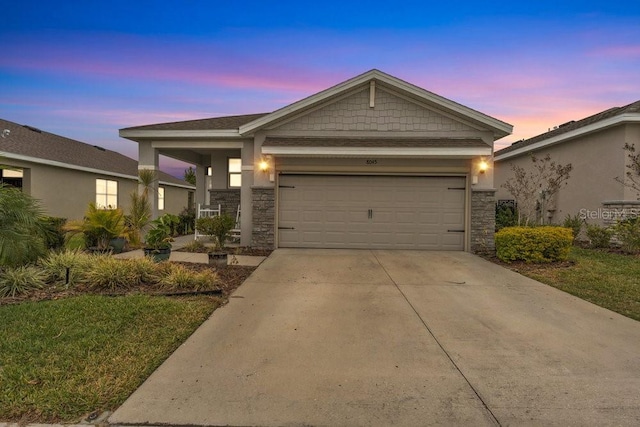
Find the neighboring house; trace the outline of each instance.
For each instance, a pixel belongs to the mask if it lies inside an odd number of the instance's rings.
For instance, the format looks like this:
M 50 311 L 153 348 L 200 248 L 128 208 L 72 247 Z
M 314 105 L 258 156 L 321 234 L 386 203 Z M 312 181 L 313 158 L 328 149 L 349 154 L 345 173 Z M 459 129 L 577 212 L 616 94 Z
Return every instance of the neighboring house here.
M 538 212 L 545 217 L 545 223 L 562 223 L 567 216 L 579 215 L 590 223 L 609 224 L 616 219 L 616 214 L 626 214 L 640 213 L 640 203 L 636 192 L 616 181 L 616 177 L 623 178 L 627 172 L 628 156 L 624 149 L 625 143 L 635 144 L 636 149 L 640 149 L 640 100 L 623 107 L 612 108 L 581 120 L 565 123 L 550 131 L 532 138 L 517 142 L 495 153 L 495 180 L 498 200 L 508 200 L 514 198 L 501 186 L 514 175 L 510 165 L 518 165 L 524 168 L 532 168 L 530 156 L 545 157 L 548 153 L 557 164 L 572 164 L 573 168 L 566 186 L 561 189 L 553 199 L 547 202 L 543 212 Z
M 0 163 L 12 167 L 0 171 L 0 181 L 19 188 L 42 202 L 44 209 L 48 215 L 70 219 L 81 219 L 91 201 L 101 206 L 120 207 L 127 211 L 129 204 L 130 193 L 138 190 L 137 178 L 138 164 L 135 160 L 118 153 L 46 132 L 30 126 L 25 126 L 4 120 L 0 120 L 0 131 L 8 130 L 4 138 L 0 138 Z M 159 178 L 158 198 L 163 212 L 177 214 L 187 207 L 195 194 L 195 187 L 160 171 Z
M 196 193 L 196 201 L 222 205 L 224 212 L 234 215 L 241 204 L 241 244 L 258 247 L 366 248 L 457 250 L 476 251 L 493 248 L 494 212 L 494 187 L 492 169 L 484 170 L 492 161 L 494 141 L 510 134 L 513 126 L 376 70 L 372 70 L 271 113 L 214 118 L 134 127 L 119 130 L 122 137 L 138 142 L 140 167 L 157 167 L 159 154 L 196 164 L 198 183 L 204 182 L 207 169 L 212 168 L 211 189 L 199 184 Z

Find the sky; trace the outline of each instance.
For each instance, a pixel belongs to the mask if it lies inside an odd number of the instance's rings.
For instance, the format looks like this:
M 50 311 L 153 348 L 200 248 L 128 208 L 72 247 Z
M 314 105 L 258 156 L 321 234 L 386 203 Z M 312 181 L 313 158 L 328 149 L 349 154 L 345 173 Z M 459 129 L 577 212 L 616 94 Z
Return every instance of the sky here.
M 287 1 L 183 1 L 0 0 L 0 118 L 100 146 L 137 158 L 137 143 L 118 137 L 118 129 L 131 126 L 239 114 L 270 112 L 374 68 L 514 125 L 513 134 L 496 142 L 497 149 L 544 132 L 556 125 L 640 100 L 640 2 L 565 1 L 491 2 L 371 1 L 359 2 L 325 0 L 321 2 Z M 187 165 L 162 158 L 161 169 L 180 177 Z

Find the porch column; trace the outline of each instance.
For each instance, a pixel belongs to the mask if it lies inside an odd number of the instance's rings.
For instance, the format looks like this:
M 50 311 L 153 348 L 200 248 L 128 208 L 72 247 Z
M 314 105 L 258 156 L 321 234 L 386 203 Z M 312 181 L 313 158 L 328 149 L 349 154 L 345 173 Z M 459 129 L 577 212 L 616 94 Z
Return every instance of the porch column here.
M 207 204 L 207 193 L 208 189 L 207 174 L 207 166 L 196 164 L 196 187 L 195 196 L 196 210 L 199 203 L 200 204 Z
M 146 169 L 154 171 L 156 175 L 156 179 L 153 181 L 149 190 L 149 200 L 151 211 L 152 219 L 158 218 L 158 176 L 157 176 L 159 169 L 159 154 L 157 149 L 153 148 L 151 142 L 143 141 L 145 142 L 139 142 L 139 152 L 138 171 Z M 138 189 L 139 193 L 143 192 L 143 187 L 139 184 Z
M 241 151 L 242 168 L 241 171 L 241 232 L 241 246 L 251 246 L 253 229 L 252 212 L 252 188 L 254 181 L 254 144 L 252 140 L 249 142 L 244 142 Z

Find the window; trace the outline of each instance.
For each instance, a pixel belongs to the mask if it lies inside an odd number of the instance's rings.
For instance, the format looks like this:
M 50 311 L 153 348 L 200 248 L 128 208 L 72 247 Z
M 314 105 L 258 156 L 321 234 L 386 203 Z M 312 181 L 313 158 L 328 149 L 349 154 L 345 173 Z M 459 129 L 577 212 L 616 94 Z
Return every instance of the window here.
M 0 183 L 14 187 L 22 190 L 23 184 L 23 180 L 24 174 L 22 169 L 0 169 Z
M 229 158 L 228 160 L 229 188 L 234 188 L 241 187 L 241 158 Z
M 109 208 L 113 209 L 117 208 L 117 201 L 118 185 L 117 181 L 102 179 L 96 179 L 96 206 L 99 208 Z
M 165 190 L 163 187 L 159 187 L 158 190 L 158 210 L 164 210 L 165 208 Z

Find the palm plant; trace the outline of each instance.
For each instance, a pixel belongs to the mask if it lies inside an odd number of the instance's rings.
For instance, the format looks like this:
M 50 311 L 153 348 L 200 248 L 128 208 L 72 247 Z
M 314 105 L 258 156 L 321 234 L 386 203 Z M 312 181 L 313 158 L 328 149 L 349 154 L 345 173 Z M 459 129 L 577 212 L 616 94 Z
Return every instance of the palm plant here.
M 71 221 L 63 228 L 72 234 L 79 233 L 83 233 L 86 239 L 95 241 L 97 248 L 101 250 L 106 250 L 109 246 L 111 239 L 124 235 L 125 229 L 124 215 L 121 209 L 100 209 L 92 202 L 90 204 L 83 220 L 79 221 Z
M 44 241 L 45 229 L 43 221 L 43 211 L 38 200 L 14 188 L 0 184 L 0 266 L 19 266 L 34 261 L 45 253 L 46 249 Z
M 141 192 L 134 190 L 130 195 L 130 208 L 129 213 L 126 218 L 126 222 L 128 238 L 131 245 L 137 247 L 141 246 L 141 242 L 142 232 L 149 223 L 151 219 L 151 206 L 149 200 L 149 193 L 153 184 L 157 178 L 155 171 L 148 169 L 141 169 L 138 173 L 138 181 L 142 188 Z

